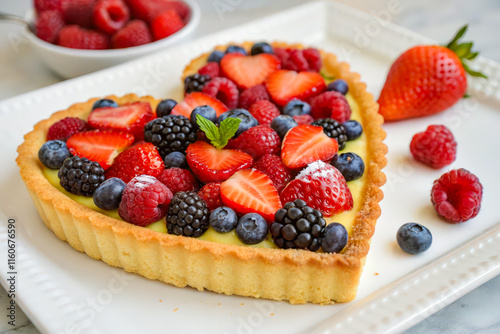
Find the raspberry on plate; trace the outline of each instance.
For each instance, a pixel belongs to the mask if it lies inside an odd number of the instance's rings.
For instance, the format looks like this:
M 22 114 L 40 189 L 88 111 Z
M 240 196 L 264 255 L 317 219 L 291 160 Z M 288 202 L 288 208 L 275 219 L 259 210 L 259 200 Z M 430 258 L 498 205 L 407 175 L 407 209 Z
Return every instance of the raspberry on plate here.
M 219 77 L 220 73 L 220 67 L 218 63 L 213 61 L 211 61 L 198 70 L 198 73 L 201 75 L 208 75 L 212 79 Z
M 113 34 L 125 25 L 125 23 L 129 20 L 130 14 L 128 8 L 122 0 L 98 0 L 94 6 L 93 12 L 94 22 L 97 27 L 102 31 L 109 34 Z
M 58 40 L 58 45 L 65 47 L 77 49 L 107 49 L 109 46 L 109 39 L 107 35 L 103 33 L 96 31 L 83 28 L 76 25 L 67 25 L 60 30 Z
M 410 144 L 410 150 L 413 156 L 416 160 L 434 168 L 439 169 L 452 163 L 456 159 L 457 144 L 451 131 L 443 125 L 430 125 L 425 132 L 421 132 L 414 135 Z
M 138 175 L 128 182 L 123 192 L 122 199 L 119 206 L 118 212 L 121 218 L 130 223 L 140 226 L 146 226 L 157 221 L 166 215 L 168 208 L 173 196 L 172 192 L 162 183 L 152 176 L 146 175 Z
M 281 194 L 281 199 L 284 204 L 299 199 L 304 200 L 308 206 L 320 211 L 326 216 L 331 216 L 343 211 L 351 210 L 353 206 L 353 197 L 342 174 L 334 167 L 321 161 L 317 161 L 308 165 L 305 169 L 300 172 L 296 178 L 289 183 L 283 190 Z
M 151 23 L 151 28 L 154 39 L 157 40 L 170 36 L 184 27 L 184 23 L 178 14 L 174 9 L 170 9 L 158 15 L 157 15 Z
M 260 100 L 270 100 L 269 95 L 264 85 L 260 84 L 251 87 L 245 90 L 240 94 L 239 103 L 239 107 L 245 109 L 249 109 L 251 105 Z
M 341 93 L 334 91 L 328 91 L 321 94 L 314 98 L 311 102 L 311 115 L 316 119 L 326 118 L 330 118 L 334 119 L 340 123 L 347 121 L 351 116 L 351 110 L 349 105 L 345 97 Z
M 52 43 L 56 42 L 58 35 L 60 31 L 65 25 L 64 20 L 60 11 L 56 10 L 48 10 L 39 14 L 36 20 L 36 31 L 37 37 L 47 42 Z
M 238 103 L 239 96 L 239 92 L 238 88 L 234 82 L 227 78 L 215 77 L 203 86 L 202 92 L 217 99 L 226 105 L 229 109 L 233 109 L 237 107 Z
M 61 6 L 62 10 L 66 23 L 71 24 L 75 24 L 81 27 L 86 28 L 92 28 L 94 24 L 93 15 L 93 11 L 96 0 L 61 0 Z
M 453 170 L 442 175 L 439 179 L 435 180 L 431 192 L 431 200 L 435 209 L 440 216 L 450 223 L 459 223 L 464 222 L 476 216 L 480 212 L 483 191 L 483 187 L 478 178 L 466 169 L 461 168 Z
M 259 100 L 251 105 L 248 110 L 253 117 L 256 118 L 260 125 L 265 125 L 269 126 L 274 118 L 275 118 L 281 114 L 279 110 L 272 102 L 265 100 Z
M 220 187 L 221 183 L 219 182 L 206 183 L 199 191 L 198 194 L 200 198 L 204 200 L 208 208 L 212 211 L 219 207 L 223 205 L 220 193 Z
M 79 118 L 73 117 L 67 117 L 50 126 L 47 135 L 47 140 L 61 140 L 65 141 L 74 134 L 85 131 L 89 129 L 87 122 Z
M 281 191 L 290 181 L 292 177 L 290 172 L 282 162 L 280 157 L 276 155 L 268 154 L 264 154 L 252 167 L 266 174 L 272 181 L 277 190 Z
M 181 191 L 198 191 L 198 183 L 196 179 L 191 172 L 186 169 L 176 168 L 175 167 L 163 170 L 157 177 L 157 179 L 168 187 L 172 192 L 174 194 Z
M 227 148 L 240 150 L 249 154 L 256 160 L 265 154 L 278 154 L 280 149 L 281 141 L 278 134 L 272 129 L 264 125 L 260 125 L 251 128 L 245 131 L 235 139 L 229 141 Z
M 115 33 L 112 37 L 111 41 L 113 48 L 125 48 L 137 46 L 149 43 L 153 41 L 151 34 L 147 25 L 144 21 L 138 20 L 131 20 L 122 28 Z

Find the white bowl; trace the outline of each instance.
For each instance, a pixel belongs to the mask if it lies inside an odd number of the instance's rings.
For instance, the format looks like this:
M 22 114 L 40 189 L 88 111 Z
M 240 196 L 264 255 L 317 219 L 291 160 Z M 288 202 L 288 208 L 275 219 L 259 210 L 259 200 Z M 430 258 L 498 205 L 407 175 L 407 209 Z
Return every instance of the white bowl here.
M 198 24 L 200 19 L 200 9 L 197 3 L 193 0 L 182 0 L 190 7 L 190 15 L 188 23 L 179 31 L 166 38 L 147 44 L 130 48 L 102 50 L 87 50 L 75 49 L 63 47 L 43 41 L 37 37 L 30 31 L 26 28 L 26 34 L 33 48 L 46 65 L 63 78 L 71 78 L 83 75 L 131 60 L 138 57 L 150 54 L 173 44 L 183 38 L 194 30 Z M 31 22 L 34 18 L 33 11 L 27 14 L 26 19 Z

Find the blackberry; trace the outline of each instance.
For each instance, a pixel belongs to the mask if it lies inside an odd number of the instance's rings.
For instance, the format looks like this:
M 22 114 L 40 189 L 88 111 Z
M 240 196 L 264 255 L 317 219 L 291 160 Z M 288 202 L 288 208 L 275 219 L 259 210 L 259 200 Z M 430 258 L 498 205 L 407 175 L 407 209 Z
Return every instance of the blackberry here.
M 287 248 L 306 249 L 313 251 L 317 251 L 320 247 L 320 240 L 326 225 L 326 222 L 321 212 L 306 205 L 306 202 L 300 199 L 296 199 L 295 201 L 286 203 L 284 207 L 276 212 L 274 221 L 269 228 L 275 244 L 280 248 L 289 249 Z
M 166 219 L 167 230 L 169 234 L 180 235 L 192 237 L 200 237 L 209 228 L 209 211 L 205 202 L 194 192 L 177 192 L 172 199 Z
M 337 140 L 339 146 L 339 150 L 343 149 L 348 139 L 347 136 L 347 132 L 344 126 L 335 120 L 330 118 L 326 118 L 322 119 L 319 119 L 313 122 L 312 125 L 317 126 L 321 126 L 328 137 L 333 138 Z
M 201 92 L 205 84 L 211 80 L 211 77 L 208 75 L 203 75 L 196 73 L 196 74 L 186 77 L 184 81 L 184 90 L 186 94 L 188 94 L 192 92 Z
M 155 119 L 146 124 L 144 128 L 145 134 L 145 141 L 154 144 L 158 149 L 160 154 L 163 158 L 172 152 L 180 152 L 184 153 L 189 144 L 194 143 L 197 139 L 196 130 L 188 118 L 180 115 L 170 115 L 167 117 L 163 117 Z
M 60 184 L 65 190 L 74 194 L 91 197 L 96 189 L 100 186 L 101 183 L 105 181 L 104 170 L 98 162 L 92 161 L 85 158 L 81 158 L 77 156 L 73 156 L 73 157 L 65 159 L 62 166 L 57 173 L 60 180 Z

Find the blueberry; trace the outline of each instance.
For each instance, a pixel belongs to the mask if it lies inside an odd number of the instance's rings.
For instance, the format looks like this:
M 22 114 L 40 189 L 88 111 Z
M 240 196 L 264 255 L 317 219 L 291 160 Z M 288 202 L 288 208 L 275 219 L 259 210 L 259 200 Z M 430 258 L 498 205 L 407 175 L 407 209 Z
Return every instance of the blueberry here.
M 293 99 L 284 106 L 283 110 L 283 114 L 285 115 L 294 116 L 298 116 L 308 114 L 310 114 L 311 110 L 311 106 L 307 103 L 303 101 L 297 99 Z
M 222 233 L 227 233 L 231 231 L 235 228 L 238 223 L 238 217 L 232 209 L 228 207 L 223 206 L 217 208 L 210 214 L 209 223 L 212 228 L 217 232 Z
M 170 168 L 174 167 L 183 168 L 187 168 L 187 163 L 186 156 L 181 152 L 174 151 L 166 155 L 164 159 L 165 168 Z
M 406 223 L 399 228 L 396 236 L 398 245 L 406 252 L 412 254 L 418 254 L 426 251 L 431 246 L 432 242 L 432 235 L 430 231 L 424 226 L 420 224 L 416 223 Z
M 262 42 L 261 43 L 257 43 L 252 46 L 251 51 L 251 55 L 255 55 L 265 53 L 269 54 L 273 54 L 273 48 L 268 43 Z
M 263 241 L 267 237 L 268 231 L 268 225 L 264 218 L 258 214 L 254 213 L 248 213 L 240 218 L 236 227 L 235 231 L 238 237 L 243 243 L 251 245 L 259 243 Z
M 247 55 L 247 53 L 245 49 L 239 46 L 233 45 L 229 45 L 231 46 L 228 46 L 225 53 L 240 53 L 244 55 Z
M 164 99 L 166 100 L 162 100 L 157 106 L 156 109 L 157 117 L 163 117 L 169 115 L 174 107 L 178 104 L 177 103 L 175 100 L 169 99 Z
M 215 62 L 219 63 L 222 58 L 223 58 L 224 54 L 224 52 L 216 50 L 210 54 L 208 58 L 208 62 Z
M 118 178 L 114 177 L 108 179 L 101 184 L 94 192 L 93 196 L 93 200 L 96 206 L 104 210 L 113 210 L 118 208 L 126 185 L 125 182 Z
M 239 136 L 243 132 L 255 126 L 259 125 L 258 121 L 245 109 L 232 109 L 220 115 L 217 119 L 217 124 L 219 124 L 225 119 L 229 117 L 233 118 L 237 118 L 242 119 L 236 132 L 235 137 Z
M 328 84 L 327 89 L 329 91 L 336 91 L 344 95 L 346 95 L 349 89 L 349 87 L 346 81 L 341 79 L 338 79 Z
M 351 181 L 359 178 L 363 175 L 365 167 L 362 158 L 356 154 L 352 152 L 344 153 L 339 155 L 337 154 L 332 158 L 331 164 L 335 167 L 341 172 L 344 177 L 346 181 Z
M 356 139 L 360 137 L 363 131 L 363 129 L 360 123 L 354 120 L 348 120 L 342 124 L 346 130 L 346 135 L 348 139 L 346 140 L 350 141 Z
M 286 115 L 280 115 L 273 119 L 271 123 L 271 128 L 277 132 L 281 139 L 283 139 L 287 132 L 292 128 L 298 125 L 296 121 L 294 120 L 292 116 Z
M 336 223 L 331 223 L 326 226 L 321 239 L 321 245 L 324 252 L 331 253 L 337 253 L 341 251 L 346 245 L 348 240 L 348 233 L 346 229 L 342 224 Z
M 198 114 L 211 121 L 215 123 L 217 121 L 217 117 L 215 109 L 208 105 L 204 105 L 194 108 L 190 116 L 190 120 L 193 125 L 198 129 L 198 125 L 196 115 Z
M 65 142 L 60 140 L 51 140 L 43 144 L 38 153 L 39 160 L 47 167 L 53 169 L 58 169 L 62 166 L 65 159 L 72 156 L 69 151 Z
M 118 107 L 118 105 L 115 101 L 108 99 L 101 99 L 94 102 L 92 109 L 93 110 L 98 109 L 96 108 L 111 107 Z

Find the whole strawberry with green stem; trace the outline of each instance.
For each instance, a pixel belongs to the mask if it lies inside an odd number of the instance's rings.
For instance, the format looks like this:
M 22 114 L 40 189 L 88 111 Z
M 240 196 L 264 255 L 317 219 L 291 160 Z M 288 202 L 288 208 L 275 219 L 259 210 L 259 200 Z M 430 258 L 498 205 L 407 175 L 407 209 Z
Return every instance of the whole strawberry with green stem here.
M 423 45 L 414 47 L 404 52 L 392 65 L 379 98 L 380 112 L 386 121 L 393 121 L 430 115 L 440 112 L 452 106 L 465 95 L 467 87 L 467 72 L 470 76 L 487 78 L 483 74 L 470 69 L 466 62 L 477 57 L 478 53 L 472 51 L 473 42 L 459 43 L 460 38 L 465 34 L 468 26 L 464 25 L 447 46 L 432 45 Z

